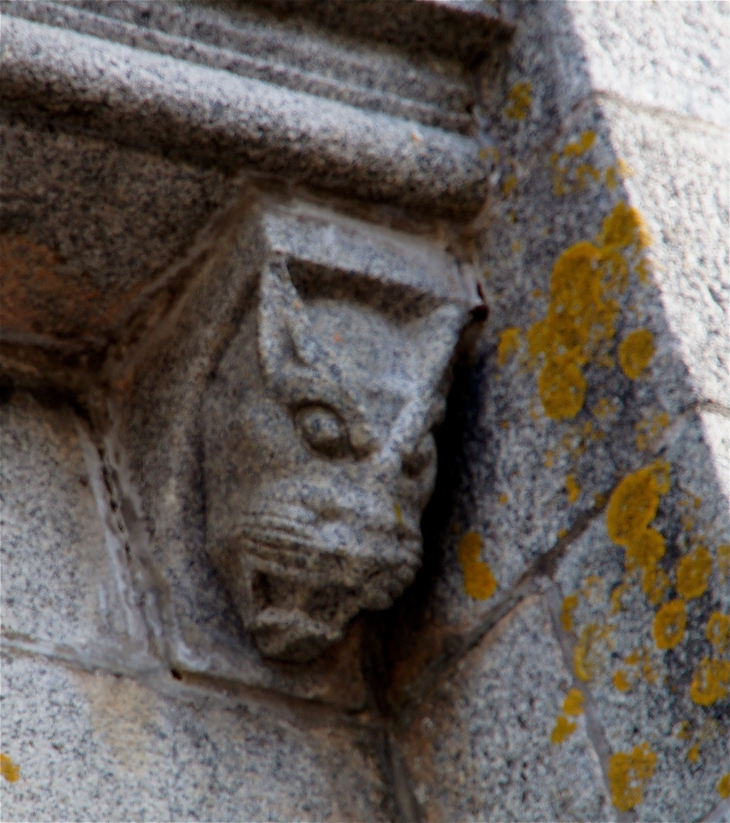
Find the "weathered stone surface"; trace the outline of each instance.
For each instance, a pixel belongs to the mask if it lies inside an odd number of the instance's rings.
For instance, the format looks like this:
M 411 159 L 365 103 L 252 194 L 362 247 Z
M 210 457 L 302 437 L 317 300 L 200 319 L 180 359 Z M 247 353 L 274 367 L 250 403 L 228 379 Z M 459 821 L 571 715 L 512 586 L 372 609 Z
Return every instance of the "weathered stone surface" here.
M 586 734 L 585 714 L 569 715 L 572 731 L 560 742 L 550 741 L 572 680 L 552 632 L 550 617 L 541 598 L 530 598 L 506 616 L 446 677 L 415 713 L 402 742 L 412 775 L 414 790 L 428 820 L 609 820 L 612 816 L 597 757 Z
M 371 733 L 344 726 L 298 725 L 290 712 L 288 719 L 260 706 L 182 689 L 155 690 L 135 680 L 73 670 L 31 657 L 4 657 L 2 671 L 2 751 L 20 769 L 17 781 L 3 783 L 3 819 L 130 820 L 389 820 L 395 815 L 378 767 L 378 743 Z
M 2 163 L 0 169 L 3 196 L 0 214 L 0 239 L 3 263 L 3 297 L 2 330 L 6 339 L 71 347 L 103 345 L 112 331 L 128 318 L 132 305 L 190 249 L 205 224 L 231 195 L 231 185 L 222 173 L 170 161 L 158 155 L 121 147 L 88 135 L 62 133 L 46 121 L 36 122 L 5 112 L 2 124 Z
M 608 101 L 601 108 L 610 128 L 612 148 L 630 169 L 624 185 L 631 203 L 637 207 L 646 220 L 655 241 L 650 252 L 655 270 L 655 278 L 671 334 L 676 341 L 678 353 L 690 372 L 692 384 L 698 396 L 730 407 L 730 277 L 730 254 L 727 241 L 730 224 L 728 192 L 730 188 L 730 132 L 674 121 L 659 113 L 630 110 L 621 104 Z
M 705 430 L 720 423 L 712 414 L 691 417 L 677 432 L 653 467 L 661 474 L 667 466 L 666 481 L 648 468 L 642 476 L 658 480 L 658 486 L 641 481 L 641 472 L 628 476 L 612 495 L 605 514 L 597 518 L 583 537 L 570 546 L 555 575 L 562 595 L 562 622 L 573 649 L 575 674 L 584 689 L 595 697 L 599 719 L 612 753 L 608 768 L 614 802 L 623 812 L 634 806 L 640 820 L 701 820 L 722 800 L 716 786 L 728 770 L 730 731 L 730 520 L 726 498 L 720 490 L 714 491 L 716 464 L 705 441 Z M 657 505 L 658 509 L 647 525 L 665 541 L 665 553 L 655 563 L 632 529 L 641 532 Z M 620 758 L 646 746 L 642 755 L 649 768 L 643 779 L 621 774 Z M 727 419 L 723 419 L 725 443 L 719 444 L 727 453 L 729 443 Z M 635 489 L 619 500 L 633 478 Z
M 652 453 L 663 431 L 702 395 L 693 388 L 665 317 L 662 286 L 640 212 L 628 202 L 626 192 L 606 182 L 619 167 L 601 116 L 597 112 L 582 119 L 542 157 L 542 162 L 494 209 L 490 229 L 479 239 L 483 289 L 493 310 L 479 362 L 458 380 L 452 404 L 457 410 L 447 424 L 455 434 L 445 443 L 440 508 L 431 524 L 441 535 L 432 534 L 430 544 L 444 553 L 431 570 L 435 579 L 424 619 L 441 640 L 424 639 L 426 657 L 436 658 L 489 625 L 513 596 L 512 589 L 582 529 L 586 518 L 602 508 L 616 480 L 641 464 L 646 453 Z M 477 559 L 488 566 L 497 587 L 470 596 L 462 546 L 465 539 L 479 541 Z M 560 352 L 567 335 L 579 341 L 572 351 L 580 365 L 566 384 L 567 361 L 549 371 L 549 359 Z M 646 360 L 634 367 L 627 358 L 638 339 L 647 341 Z M 593 144 L 576 160 L 570 151 L 587 135 Z M 560 306 L 569 300 L 575 301 L 566 321 L 561 320 Z M 579 162 L 596 172 L 580 178 Z
M 147 654 L 147 631 L 138 608 L 120 534 L 115 530 L 111 511 L 103 512 L 96 498 L 103 494 L 101 473 L 94 461 L 95 449 L 72 411 L 66 406 L 45 407 L 25 392 L 18 392 L 0 407 L 0 468 L 2 507 L 0 525 L 2 561 L 2 631 L 13 642 L 76 659 L 118 668 L 150 667 L 151 661 Z
M 110 3 L 103 0 L 76 0 L 62 4 L 32 0 L 14 0 L 9 10 L 16 16 L 181 59 L 370 110 L 378 111 L 455 131 L 470 132 L 474 123 L 467 110 L 472 98 L 467 77 L 460 67 L 445 59 L 440 66 L 415 63 L 402 53 L 371 49 L 360 41 L 337 42 L 310 29 L 304 32 L 270 13 L 270 8 L 254 12 L 250 6 L 228 6 L 200 8 L 173 3 Z M 497 32 L 500 26 L 494 21 L 483 28 Z M 450 16 L 452 24 L 457 23 L 458 11 Z
M 730 58 L 727 45 L 730 34 L 730 17 L 727 2 L 643 3 L 593 3 L 571 2 L 568 6 L 575 39 L 579 42 L 586 59 L 591 92 L 617 95 L 629 103 L 706 121 L 727 130 L 730 119 L 730 95 L 726 79 L 730 70 Z M 547 15 L 556 12 L 548 7 Z M 551 3 L 547 7 L 560 5 Z

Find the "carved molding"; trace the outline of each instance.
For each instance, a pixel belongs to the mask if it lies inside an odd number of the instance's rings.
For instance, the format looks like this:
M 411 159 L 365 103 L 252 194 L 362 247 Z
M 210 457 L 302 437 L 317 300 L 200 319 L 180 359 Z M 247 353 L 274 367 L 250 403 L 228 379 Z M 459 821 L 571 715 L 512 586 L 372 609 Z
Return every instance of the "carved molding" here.
M 6 3 L 3 17 L 0 83 L 4 105 L 34 106 L 85 130 L 92 129 L 133 144 L 159 146 L 188 158 L 229 167 L 250 166 L 260 173 L 283 173 L 308 184 L 362 198 L 452 215 L 473 215 L 486 199 L 488 170 L 476 141 L 447 129 L 470 130 L 468 83 L 410 64 L 405 58 L 365 55 L 358 61 L 322 44 L 317 65 L 309 66 L 313 58 L 298 60 L 305 68 L 254 55 L 263 47 L 252 48 L 241 29 L 221 47 L 184 34 L 171 34 L 52 3 Z M 393 91 L 377 92 L 371 89 L 390 75 Z M 208 38 L 218 42 L 223 35 L 218 32 Z M 247 44 L 254 56 L 240 50 Z

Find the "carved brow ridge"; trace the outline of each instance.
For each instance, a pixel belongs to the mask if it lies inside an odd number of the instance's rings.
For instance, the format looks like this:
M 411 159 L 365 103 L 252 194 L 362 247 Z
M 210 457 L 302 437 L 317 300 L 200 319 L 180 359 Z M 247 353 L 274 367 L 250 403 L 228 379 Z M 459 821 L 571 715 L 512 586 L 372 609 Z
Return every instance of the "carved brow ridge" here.
M 433 406 L 433 398 L 451 357 L 459 336 L 463 309 L 455 304 L 443 304 L 429 314 L 429 325 L 434 330 L 429 336 L 429 355 L 428 380 L 420 386 L 419 394 L 404 405 L 391 429 L 387 441 L 383 443 L 362 405 L 348 387 L 348 382 L 333 354 L 319 343 L 304 309 L 302 300 L 293 283 L 285 259 L 276 255 L 269 261 L 262 274 L 259 320 L 259 351 L 266 378 L 281 400 L 291 407 L 317 402 L 327 404 L 338 410 L 348 424 L 352 445 L 356 452 L 379 452 L 381 462 L 415 447 L 422 434 Z

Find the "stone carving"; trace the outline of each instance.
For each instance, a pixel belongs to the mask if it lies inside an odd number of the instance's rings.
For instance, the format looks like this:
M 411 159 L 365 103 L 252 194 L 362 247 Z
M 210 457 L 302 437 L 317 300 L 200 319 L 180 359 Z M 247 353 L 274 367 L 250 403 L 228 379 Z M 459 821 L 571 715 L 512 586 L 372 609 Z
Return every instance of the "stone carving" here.
M 447 268 L 440 286 L 418 281 L 420 274 L 402 255 L 392 254 L 393 273 L 373 264 L 373 244 L 333 225 L 314 224 L 298 221 L 286 224 L 287 233 L 299 224 L 307 250 L 271 252 L 260 274 L 258 292 L 216 370 L 203 407 L 209 555 L 226 584 L 242 618 L 264 656 L 291 661 L 308 661 L 342 636 L 348 622 L 361 609 L 386 609 L 411 581 L 420 563 L 422 544 L 419 521 L 435 482 L 436 452 L 433 431 L 443 418 L 451 360 L 468 319 L 485 315 L 476 295 L 463 284 L 448 297 L 448 277 L 459 271 L 449 256 L 439 253 Z M 312 260 L 312 249 L 331 258 L 326 265 Z M 346 259 L 345 246 L 359 259 L 359 271 Z

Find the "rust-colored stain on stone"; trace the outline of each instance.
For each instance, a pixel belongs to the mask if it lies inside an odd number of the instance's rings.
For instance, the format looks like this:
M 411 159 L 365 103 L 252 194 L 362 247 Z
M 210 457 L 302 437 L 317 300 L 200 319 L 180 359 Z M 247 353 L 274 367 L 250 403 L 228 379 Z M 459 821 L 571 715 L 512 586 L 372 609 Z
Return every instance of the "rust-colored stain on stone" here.
M 99 335 L 109 328 L 140 289 L 141 285 L 113 297 L 103 294 L 99 289 L 80 283 L 77 278 L 63 273 L 63 263 L 52 249 L 32 241 L 24 236 L 4 233 L 0 235 L 0 266 L 2 273 L 2 310 L 0 321 L 5 332 L 46 335 L 63 339 L 75 336 Z

